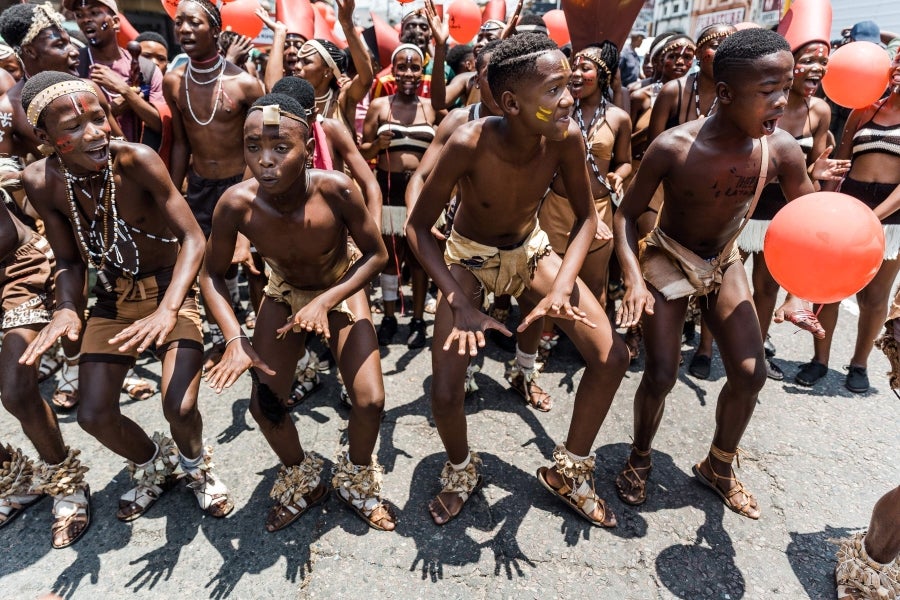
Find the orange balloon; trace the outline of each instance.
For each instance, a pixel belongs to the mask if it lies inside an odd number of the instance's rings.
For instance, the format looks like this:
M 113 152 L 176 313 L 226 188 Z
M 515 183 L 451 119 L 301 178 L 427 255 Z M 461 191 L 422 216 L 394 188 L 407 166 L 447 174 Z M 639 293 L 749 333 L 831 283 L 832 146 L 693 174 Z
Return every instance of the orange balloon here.
M 161 3 L 165 11 L 173 21 L 175 19 L 178 3 L 179 5 L 179 0 L 161 0 Z
M 260 8 L 259 0 L 235 0 L 222 5 L 220 9 L 223 25 L 222 30 L 230 30 L 240 35 L 256 38 L 261 32 L 263 25 L 261 21 L 254 13 Z
M 481 25 L 481 11 L 477 4 L 472 0 L 456 0 L 446 9 L 448 16 L 448 24 L 450 33 L 454 40 L 462 44 L 469 43 L 477 34 Z
M 788 291 L 801 298 L 817 303 L 834 303 L 856 294 L 874 278 L 883 260 L 885 241 L 882 225 L 870 208 L 849 195 L 832 192 L 815 192 L 790 202 L 776 214 L 767 231 L 764 243 L 764 255 L 769 271 L 777 282 Z
M 399 4 L 405 4 L 413 2 L 415 0 L 397 0 Z
M 887 88 L 890 76 L 891 62 L 885 50 L 872 42 L 858 41 L 841 46 L 830 55 L 826 73 L 821 83 L 827 96 L 836 103 L 847 108 L 863 108 L 878 100 Z
M 564 11 L 559 9 L 554 9 L 545 13 L 542 17 L 548 29 L 549 37 L 560 46 L 567 44 L 570 40 L 570 35 L 567 24 Z

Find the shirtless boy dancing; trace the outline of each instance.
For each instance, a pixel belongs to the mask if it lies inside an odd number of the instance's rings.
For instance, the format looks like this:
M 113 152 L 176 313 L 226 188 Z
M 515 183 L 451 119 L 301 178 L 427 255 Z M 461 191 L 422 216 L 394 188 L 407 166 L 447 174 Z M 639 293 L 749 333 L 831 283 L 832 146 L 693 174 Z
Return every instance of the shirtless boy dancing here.
M 482 483 L 479 455 L 470 452 L 466 431 L 463 384 L 469 359 L 485 344 L 484 331 L 494 329 L 510 334 L 502 324 L 478 310 L 484 293 L 516 295 L 526 314 L 518 331 L 544 315 L 554 316 L 581 353 L 587 365 L 578 389 L 567 439 L 553 451 L 554 465 L 537 470 L 541 484 L 593 524 L 612 528 L 617 520 L 594 490 L 592 446 L 628 364 L 624 344 L 614 335 L 603 308 L 576 275 L 598 228 L 585 167 L 585 148 L 576 123 L 570 117 L 573 101 L 567 85 L 571 72 L 565 57 L 546 36 L 522 34 L 501 42 L 494 51 L 488 71 L 490 88 L 504 115 L 463 124 L 450 138 L 426 182 L 410 216 L 407 233 L 414 252 L 442 292 L 435 319 L 431 397 L 434 418 L 449 458 L 441 474 L 442 490 L 428 508 L 436 524 L 442 525 L 457 516 L 470 496 Z M 557 170 L 565 182 L 575 219 L 565 259 L 553 253 L 545 233 L 538 227 L 536 215 L 542 197 Z M 444 255 L 430 230 L 459 184 L 460 201 Z
M 254 178 L 232 187 L 223 195 L 214 214 L 207 258 L 201 278 L 202 291 L 227 340 L 223 359 L 207 375 L 206 379 L 217 392 L 233 384 L 243 372 L 252 367 L 253 384 L 250 411 L 282 465 L 270 495 L 276 502 L 265 522 L 269 532 L 284 528 L 326 497 L 329 489 L 321 479 L 322 458 L 303 449 L 286 407 L 295 369 L 309 333 L 322 335 L 328 340 L 351 399 L 352 409 L 349 424 L 349 451 L 339 454 L 332 481 L 339 498 L 375 529 L 393 530 L 395 518 L 380 497 L 383 470 L 373 455 L 384 406 L 384 389 L 377 341 L 364 288 L 387 262 L 387 253 L 377 226 L 354 183 L 343 172 L 306 169 L 306 159 L 313 149 L 308 116 L 297 100 L 282 94 L 269 94 L 259 99 L 249 111 L 244 129 L 244 156 Z M 231 309 L 224 279 L 239 232 L 249 238 L 271 269 L 251 345 Z M 351 235 L 358 251 L 347 246 Z
M 203 258 L 203 236 L 186 203 L 171 182 L 161 159 L 146 145 L 110 140 L 109 121 L 100 105 L 95 85 L 62 72 L 43 72 L 29 79 L 22 91 L 23 108 L 38 137 L 55 153 L 26 167 L 22 184 L 45 223 L 46 234 L 57 260 L 56 308 L 51 321 L 27 347 L 19 363 L 32 364 L 59 338 L 77 339 L 82 329 L 80 313 L 86 303 L 84 293 L 88 265 L 97 271 L 96 299 L 83 333 L 80 363 L 81 404 L 78 413 L 79 425 L 110 449 L 126 459 L 136 486 L 120 498 L 117 518 L 126 522 L 141 516 L 181 474 L 195 494 L 202 509 L 214 517 L 225 517 L 234 507 L 227 489 L 212 471 L 210 451 L 202 446 L 202 418 L 197 407 L 202 349 L 199 313 L 191 288 Z M 136 423 L 121 414 L 118 401 L 123 380 L 138 354 L 154 346 L 162 361 L 162 404 L 174 441 L 157 432 L 152 438 Z
M 666 396 L 675 383 L 679 365 L 681 332 L 690 295 L 698 295 L 703 317 L 718 344 L 728 378 L 718 398 L 717 425 L 708 457 L 692 468 L 697 478 L 716 492 L 730 509 L 754 520 L 761 514 L 755 498 L 734 476 L 731 465 L 766 378 L 763 343 L 746 276 L 735 241 L 766 182 L 777 177 L 788 200 L 813 191 L 802 152 L 793 137 L 775 127 L 785 108 L 792 78 L 793 59 L 785 39 L 770 30 L 752 29 L 735 33 L 721 43 L 713 61 L 719 110 L 705 120 L 696 120 L 664 132 L 649 147 L 633 183 L 614 218 L 616 248 L 628 288 L 618 314 L 619 326 L 637 325 L 642 315 L 647 357 L 645 370 L 634 400 L 634 441 L 628 463 L 615 482 L 622 501 L 636 505 L 646 501 L 646 481 L 651 470 L 650 447 L 662 418 Z M 636 223 L 661 183 L 665 188 L 665 201 L 655 228 L 639 243 Z M 777 311 L 782 316 L 804 310 L 799 300 L 791 299 Z M 810 313 L 810 329 L 819 326 Z

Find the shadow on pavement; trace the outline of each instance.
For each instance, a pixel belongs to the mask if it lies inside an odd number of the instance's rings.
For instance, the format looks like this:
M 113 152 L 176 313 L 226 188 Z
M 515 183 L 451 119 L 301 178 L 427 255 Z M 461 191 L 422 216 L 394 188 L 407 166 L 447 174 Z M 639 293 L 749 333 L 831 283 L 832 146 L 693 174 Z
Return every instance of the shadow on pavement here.
M 823 531 L 808 533 L 790 532 L 791 540 L 786 549 L 786 554 L 791 567 L 810 598 L 834 598 L 836 594 L 834 576 L 834 568 L 836 564 L 837 541 L 850 535 L 859 529 L 826 526 Z

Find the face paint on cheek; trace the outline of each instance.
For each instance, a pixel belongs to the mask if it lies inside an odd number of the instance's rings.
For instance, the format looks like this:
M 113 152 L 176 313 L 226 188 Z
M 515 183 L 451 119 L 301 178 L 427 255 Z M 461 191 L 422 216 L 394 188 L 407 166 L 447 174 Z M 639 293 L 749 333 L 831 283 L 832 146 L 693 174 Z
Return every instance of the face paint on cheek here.
M 545 122 L 549 122 L 553 111 L 551 109 L 539 106 L 536 113 L 535 112 L 535 117 L 540 120 Z
M 54 145 L 60 153 L 66 154 L 71 153 L 74 149 L 74 143 L 71 136 L 64 136 L 59 138 L 55 141 Z

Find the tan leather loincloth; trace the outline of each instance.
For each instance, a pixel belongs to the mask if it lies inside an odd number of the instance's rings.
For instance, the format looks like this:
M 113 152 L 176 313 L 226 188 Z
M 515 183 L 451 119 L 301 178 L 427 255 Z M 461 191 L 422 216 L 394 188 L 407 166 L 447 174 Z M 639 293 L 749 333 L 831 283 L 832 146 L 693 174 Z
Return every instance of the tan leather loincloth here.
M 725 272 L 730 265 L 740 261 L 740 253 L 734 240 L 717 256 L 708 260 L 702 258 L 667 235 L 657 226 L 639 242 L 639 260 L 644 278 L 669 300 L 679 299 L 693 295 L 702 296 L 718 291 Z

